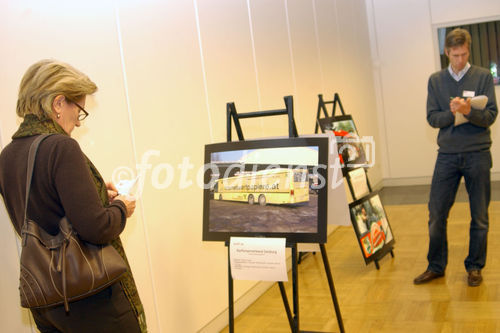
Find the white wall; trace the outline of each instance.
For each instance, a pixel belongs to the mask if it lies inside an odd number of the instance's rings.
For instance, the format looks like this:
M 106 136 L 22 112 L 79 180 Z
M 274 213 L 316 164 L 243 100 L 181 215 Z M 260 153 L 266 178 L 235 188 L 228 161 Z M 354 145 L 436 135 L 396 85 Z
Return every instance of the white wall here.
M 319 93 L 329 100 L 338 91 L 347 113 L 353 115 L 361 135 L 374 137 L 376 142 L 380 141 L 375 110 L 376 103 L 371 64 L 366 61 L 370 48 L 365 5 L 362 0 L 275 0 L 250 0 L 90 1 L 0 1 L 0 45 L 4 46 L 0 63 L 0 130 L 3 143 L 7 144 L 19 123 L 15 111 L 18 84 L 28 66 L 42 58 L 54 58 L 68 62 L 88 74 L 99 85 L 99 91 L 86 102 L 91 115 L 74 135 L 107 180 L 113 173 L 141 168 L 145 171 L 144 191 L 135 213 L 122 236 L 144 305 L 151 332 L 171 332 L 218 331 L 225 323 L 219 320 L 227 307 L 227 253 L 222 243 L 202 243 L 202 192 L 196 183 L 197 172 L 203 161 L 203 144 L 225 140 L 226 102 L 234 101 L 239 112 L 284 108 L 283 95 L 294 95 L 297 126 L 300 134 L 313 133 Z M 20 309 L 17 292 L 18 256 L 15 238 L 5 211 L 0 211 L 0 241 L 5 248 L 4 268 L 0 274 L 2 292 L 0 320 L 3 331 L 16 332 L 31 331 L 28 312 Z M 287 134 L 286 118 L 270 117 L 264 119 L 243 119 L 242 124 L 247 138 Z M 236 281 L 235 297 L 241 301 L 250 290 L 262 289 L 262 283 Z M 382 166 L 377 164 L 370 172 L 371 182 L 381 182 Z M 179 164 L 190 164 L 191 168 L 183 175 Z M 173 177 L 168 185 L 167 172 Z
M 500 19 L 500 2 L 496 0 L 480 0 L 471 5 L 469 1 L 439 0 L 422 1 L 418 0 L 366 0 L 366 4 L 369 21 L 374 77 L 381 136 L 385 141 L 381 150 L 386 153 L 383 161 L 383 176 L 385 185 L 397 185 L 423 183 L 430 183 L 437 150 L 437 130 L 430 127 L 426 120 L 427 80 L 432 73 L 440 69 L 437 45 L 437 27 L 453 25 L 458 22 L 474 22 Z M 497 142 L 500 138 L 500 126 L 496 123 L 491 127 L 493 142 L 493 177 L 499 179 L 499 150 Z M 496 86 L 497 104 L 500 94 L 500 88 Z

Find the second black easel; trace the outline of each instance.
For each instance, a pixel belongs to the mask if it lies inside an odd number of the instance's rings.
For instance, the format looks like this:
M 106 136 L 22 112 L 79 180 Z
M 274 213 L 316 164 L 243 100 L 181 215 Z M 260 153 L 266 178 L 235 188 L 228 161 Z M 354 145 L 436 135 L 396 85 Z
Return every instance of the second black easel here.
M 346 115 L 338 93 L 334 93 L 334 99 L 330 101 L 325 101 L 322 94 L 318 94 L 318 105 L 316 117 L 315 128 L 315 133 L 318 133 L 320 126 L 320 120 L 321 114 L 323 112 L 324 118 L 328 118 L 335 119 L 337 106 L 339 107 L 341 114 L 340 119 L 348 118 L 352 120 L 350 116 Z M 380 269 L 379 260 L 383 258 L 387 253 L 391 253 L 391 257 L 394 257 L 393 247 L 389 247 L 391 248 L 384 249 L 376 254 L 373 259 L 376 269 Z M 350 193 L 354 198 L 354 189 L 347 171 L 345 166 L 342 171 L 347 182 Z M 368 178 L 366 178 L 367 186 L 370 193 L 374 192 L 373 191 L 371 185 Z M 328 115 L 327 104 L 333 104 L 331 116 Z M 323 131 L 323 128 L 320 129 Z

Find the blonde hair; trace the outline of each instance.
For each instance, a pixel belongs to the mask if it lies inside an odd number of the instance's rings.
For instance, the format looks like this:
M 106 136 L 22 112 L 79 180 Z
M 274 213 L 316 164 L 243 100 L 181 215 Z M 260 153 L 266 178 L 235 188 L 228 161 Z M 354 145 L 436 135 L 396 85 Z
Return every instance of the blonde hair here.
M 23 118 L 28 114 L 34 114 L 41 118 L 45 114 L 50 115 L 52 112 L 52 104 L 55 96 L 62 95 L 71 100 L 76 101 L 87 95 L 93 94 L 97 89 L 96 84 L 89 79 L 88 76 L 68 64 L 54 60 L 48 59 L 38 61 L 38 62 L 30 66 L 24 75 L 20 83 L 16 111 L 17 115 Z

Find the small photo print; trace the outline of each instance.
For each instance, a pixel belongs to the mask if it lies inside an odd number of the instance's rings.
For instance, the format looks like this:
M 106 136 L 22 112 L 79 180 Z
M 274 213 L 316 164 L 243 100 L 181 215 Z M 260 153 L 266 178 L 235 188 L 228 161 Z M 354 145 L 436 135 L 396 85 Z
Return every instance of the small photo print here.
M 363 167 L 367 165 L 367 160 L 364 148 L 354 123 L 350 115 L 344 115 L 342 116 L 318 119 L 322 131 L 325 133 L 329 132 L 333 132 L 336 138 L 340 162 L 341 166 L 349 169 Z
M 350 205 L 351 219 L 364 256 L 365 260 L 370 258 L 379 251 L 383 249 L 387 245 L 393 241 L 393 235 L 379 196 L 375 191 L 374 194 L 367 196 L 351 204 Z

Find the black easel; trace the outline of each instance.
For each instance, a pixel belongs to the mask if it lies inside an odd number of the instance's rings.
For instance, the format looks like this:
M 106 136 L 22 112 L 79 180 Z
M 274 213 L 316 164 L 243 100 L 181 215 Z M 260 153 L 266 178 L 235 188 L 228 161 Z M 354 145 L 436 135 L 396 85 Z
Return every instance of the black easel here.
M 320 118 L 321 112 L 322 110 L 325 117 L 329 117 L 328 114 L 327 107 L 326 109 L 326 104 L 333 104 L 332 113 L 331 117 L 335 116 L 336 109 L 338 104 L 342 115 L 345 115 L 344 109 L 340 100 L 338 93 L 334 93 L 334 99 L 331 101 L 324 101 L 322 93 L 318 95 L 318 99 L 319 97 L 315 126 L 315 132 L 313 133 L 318 133 L 319 126 L 318 119 Z
M 318 95 L 318 105 L 316 117 L 315 129 L 315 133 L 318 133 L 319 127 L 319 121 L 322 111 L 325 118 L 334 118 L 335 116 L 337 105 L 340 107 L 341 115 L 345 116 L 346 115 L 338 93 L 335 93 L 333 101 L 324 101 L 322 93 Z M 387 253 L 390 253 L 392 258 L 394 257 L 393 247 L 384 251 L 379 252 L 373 260 L 378 271 L 380 269 L 379 260 L 383 258 Z M 354 191 L 349 176 L 343 171 L 344 177 L 345 177 L 350 191 L 352 196 L 354 197 Z M 326 105 L 328 104 L 333 104 L 332 113 L 329 117 Z M 369 193 L 373 192 L 371 185 L 367 176 L 366 180 Z
M 251 112 L 242 114 L 238 114 L 235 106 L 234 102 L 227 103 L 227 140 L 228 142 L 232 141 L 232 125 L 231 119 L 233 119 L 238 137 L 239 141 L 244 141 L 243 133 L 241 128 L 240 119 L 262 117 L 267 116 L 284 115 L 288 115 L 289 137 L 298 137 L 298 133 L 296 127 L 294 119 L 293 110 L 293 96 L 285 96 L 284 100 L 286 108 L 284 109 L 261 111 Z
M 227 103 L 227 142 L 231 141 L 232 133 L 231 118 L 234 122 L 239 141 L 243 141 L 244 138 L 239 119 L 281 115 L 288 115 L 289 137 L 298 137 L 298 135 L 293 114 L 293 96 L 285 96 L 284 99 L 286 109 L 259 111 L 241 114 L 237 113 L 234 102 Z M 300 326 L 299 317 L 298 280 L 298 252 L 296 243 L 288 244 L 286 246 L 291 248 L 292 252 L 292 272 L 293 294 L 293 314 L 290 308 L 283 282 L 279 281 L 278 283 L 292 333 L 306 332 L 298 330 Z M 345 333 L 339 305 L 335 290 L 328 259 L 324 244 L 319 244 L 321 249 L 322 257 L 335 310 L 340 332 Z M 228 249 L 228 267 L 229 325 L 229 332 L 234 333 L 234 308 L 233 281 L 231 273 L 230 260 L 230 244 L 226 242 Z

